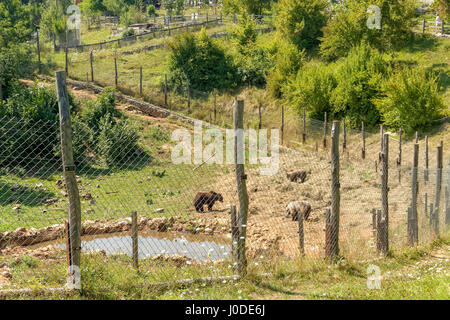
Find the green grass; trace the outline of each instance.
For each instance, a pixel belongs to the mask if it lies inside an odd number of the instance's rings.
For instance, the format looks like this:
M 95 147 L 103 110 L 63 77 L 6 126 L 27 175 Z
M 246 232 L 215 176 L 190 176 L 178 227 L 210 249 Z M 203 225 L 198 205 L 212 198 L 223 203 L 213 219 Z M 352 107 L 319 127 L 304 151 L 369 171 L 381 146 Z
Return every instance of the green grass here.
M 431 253 L 437 250 L 448 250 L 449 240 L 447 236 L 428 246 L 408 249 L 391 253 L 389 257 L 374 262 L 381 270 L 381 289 L 367 289 L 367 267 L 372 263 L 356 263 L 344 259 L 333 265 L 320 260 L 284 261 L 260 262 L 257 267 L 253 260 L 249 260 L 248 276 L 240 281 L 223 281 L 213 284 L 200 283 L 183 287 L 174 285 L 160 289 L 147 287 L 152 283 L 166 281 L 174 282 L 181 279 L 215 275 L 232 275 L 229 261 L 216 265 L 212 269 L 206 265 L 178 267 L 172 263 L 140 260 L 140 270 L 136 271 L 131 266 L 130 258 L 122 255 L 106 256 L 99 254 L 85 254 L 82 259 L 82 291 L 68 297 L 76 299 L 223 299 L 229 300 L 252 299 L 379 299 L 387 300 L 398 299 L 437 299 L 448 300 L 450 296 L 450 276 L 448 272 L 450 265 L 449 259 L 434 258 Z M 15 279 L 22 285 L 32 285 L 32 289 L 42 286 L 62 286 L 65 280 L 64 261 L 63 256 L 55 262 L 50 263 L 26 257 L 14 261 L 0 256 L 0 262 L 9 261 Z M 37 295 L 35 299 L 58 299 L 64 297 L 52 295 Z M 261 276 L 262 272 L 271 272 L 271 276 Z
M 152 217 L 157 216 L 188 216 L 192 210 L 192 200 L 199 187 L 213 182 L 227 168 L 219 169 L 208 166 L 203 166 L 193 172 L 194 165 L 176 165 L 171 162 L 169 145 L 171 131 L 157 124 L 150 124 L 146 121 L 136 116 L 132 116 L 141 133 L 141 144 L 152 157 L 142 156 L 137 156 L 137 160 L 125 164 L 118 169 L 82 164 L 77 167 L 77 172 L 81 197 L 82 211 L 83 220 L 108 219 L 116 219 L 130 216 L 131 211 L 138 211 L 140 215 Z M 58 187 L 57 181 L 63 179 L 59 163 L 50 167 L 39 164 L 40 172 L 34 172 L 23 169 L 13 170 L 4 169 L 0 177 L 0 187 L 2 191 L 0 195 L 0 232 L 13 230 L 19 227 L 30 227 L 39 228 L 55 224 L 63 223 L 67 218 L 67 198 L 64 194 L 66 189 Z M 45 200 L 58 198 L 56 203 L 46 205 Z M 156 214 L 153 212 L 158 208 L 165 208 L 164 212 Z M 92 194 L 92 199 L 82 197 L 88 193 Z M 14 188 L 16 183 L 20 188 Z

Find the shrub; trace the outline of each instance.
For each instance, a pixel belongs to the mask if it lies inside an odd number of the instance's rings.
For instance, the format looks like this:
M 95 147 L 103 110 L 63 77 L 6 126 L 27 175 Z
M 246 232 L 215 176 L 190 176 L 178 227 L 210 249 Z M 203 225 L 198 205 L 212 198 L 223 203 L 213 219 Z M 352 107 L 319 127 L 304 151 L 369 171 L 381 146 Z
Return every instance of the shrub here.
M 117 117 L 121 117 L 122 113 L 115 107 L 115 99 L 114 90 L 111 88 L 105 88 L 104 92 L 101 93 L 95 101 L 91 101 L 87 102 L 81 113 L 81 118 L 87 125 L 91 129 L 95 132 L 99 132 L 99 127 L 101 120 L 107 116 L 111 116 L 111 122 Z
M 335 15 L 324 29 L 324 35 L 320 47 L 322 56 L 329 61 L 341 57 L 346 56 L 352 47 L 358 45 L 363 41 L 382 51 L 386 51 L 404 45 L 411 35 L 412 19 L 414 16 L 414 7 L 413 0 L 348 0 L 345 5 L 336 9 Z M 367 20 L 371 14 L 367 12 L 367 8 L 371 5 L 377 5 L 381 10 L 381 19 L 382 29 L 369 29 L 367 26 Z
M 305 54 L 304 50 L 298 50 L 296 46 L 289 42 L 285 41 L 278 41 L 278 47 L 276 52 L 274 56 L 275 66 L 274 71 L 269 75 L 268 80 L 268 89 L 271 95 L 276 98 L 281 98 L 282 94 L 282 88 L 286 85 L 290 78 L 294 77 L 303 64 L 305 60 Z
M 152 4 L 147 6 L 147 12 L 148 16 L 152 17 L 157 16 L 159 15 L 156 13 L 156 9 L 154 5 Z
M 309 64 L 298 71 L 296 78 L 289 82 L 283 89 L 283 96 L 285 99 L 285 104 L 290 107 L 296 109 L 299 114 L 303 114 L 303 108 L 305 108 L 310 118 L 322 119 L 325 111 L 331 116 L 333 111 L 331 100 L 332 93 L 336 86 L 336 80 L 334 74 L 334 65 L 326 65 L 322 63 L 319 64 Z
M 286 39 L 296 45 L 298 49 L 310 49 L 318 45 L 319 41 L 318 39 L 322 36 L 322 29 L 325 25 L 327 21 L 327 17 L 324 11 L 328 4 L 326 0 L 311 0 L 307 1 L 301 0 L 280 0 L 277 5 L 276 9 L 278 14 L 276 26 L 278 35 L 280 39 Z
M 386 124 L 394 128 L 401 128 L 405 133 L 410 134 L 418 130 L 423 130 L 433 125 L 433 120 L 438 119 L 441 115 L 445 108 L 443 100 L 438 91 L 438 77 L 428 73 L 421 69 L 404 69 L 402 70 L 397 70 L 391 77 L 384 81 L 382 86 L 383 94 L 380 98 L 376 99 L 375 104 L 382 114 L 382 118 Z
M 192 89 L 209 92 L 214 89 L 225 90 L 236 87 L 237 83 L 237 70 L 230 56 L 225 53 L 224 49 L 220 47 L 216 41 L 210 38 L 204 27 L 197 36 L 188 33 L 177 36 L 169 45 L 169 77 L 170 85 L 175 88 L 185 87 L 187 80 Z
M 98 152 L 104 159 L 108 166 L 114 166 L 123 165 L 132 160 L 135 152 L 139 150 L 138 142 L 139 136 L 136 128 L 126 119 L 120 119 L 116 122 L 111 115 L 106 115 L 101 121 L 99 125 L 100 131 L 97 148 Z
M 336 76 L 337 85 L 332 95 L 331 100 L 334 112 L 339 117 L 346 117 L 350 126 L 358 128 L 363 120 L 368 126 L 377 124 L 380 119 L 380 115 L 372 100 L 380 95 L 380 84 L 384 76 L 387 72 L 387 63 L 383 55 L 368 45 L 364 43 L 352 49 L 343 64 L 337 69 Z
M 124 30 L 121 35 L 122 38 L 130 37 L 135 35 L 135 32 L 133 28 L 128 28 Z

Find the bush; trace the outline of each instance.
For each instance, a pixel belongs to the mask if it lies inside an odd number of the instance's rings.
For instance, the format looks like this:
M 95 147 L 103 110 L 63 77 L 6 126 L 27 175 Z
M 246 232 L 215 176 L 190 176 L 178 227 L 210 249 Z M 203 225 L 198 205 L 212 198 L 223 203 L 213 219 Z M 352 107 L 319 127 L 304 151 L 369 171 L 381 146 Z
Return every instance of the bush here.
M 331 60 L 346 56 L 352 47 L 359 45 L 363 41 L 368 43 L 373 47 L 381 51 L 385 51 L 403 46 L 411 36 L 412 19 L 414 16 L 414 7 L 413 0 L 348 0 L 345 5 L 336 9 L 335 15 L 324 29 L 324 35 L 320 47 L 322 56 L 327 60 Z M 381 11 L 381 19 L 382 29 L 369 29 L 367 26 L 367 20 L 371 14 L 367 12 L 367 8 L 371 5 L 376 5 L 380 7 Z
M 276 9 L 278 14 L 276 26 L 279 39 L 286 39 L 296 45 L 298 49 L 310 49 L 319 44 L 319 39 L 322 35 L 322 28 L 326 25 L 327 17 L 324 11 L 328 4 L 327 0 L 311 0 L 307 1 L 301 0 L 280 0 L 277 5 Z
M 133 28 L 128 28 L 124 30 L 121 35 L 122 38 L 130 37 L 135 35 L 135 32 Z
M 147 7 L 147 12 L 148 16 L 152 17 L 157 16 L 159 15 L 156 13 L 156 9 L 154 5 L 152 4 Z
M 97 148 L 98 152 L 104 159 L 108 166 L 114 166 L 123 165 L 130 161 L 132 161 L 135 154 L 139 149 L 138 143 L 139 137 L 137 130 L 127 119 L 120 119 L 116 122 L 111 115 L 106 115 L 101 121 L 99 125 L 100 131 Z
M 334 112 L 337 117 L 346 117 L 350 126 L 356 128 L 360 127 L 362 120 L 369 126 L 377 124 L 380 119 L 380 115 L 372 100 L 380 96 L 380 84 L 387 71 L 387 62 L 383 55 L 365 43 L 352 49 L 343 64 L 337 69 L 336 76 L 337 85 L 332 95 L 331 100 Z
M 238 78 L 237 75 L 237 69 L 233 63 L 232 57 L 226 54 L 223 48 L 220 47 L 216 41 L 210 38 L 205 28 L 203 28 L 198 35 L 188 33 L 177 36 L 169 45 L 169 81 L 171 86 L 176 89 L 185 88 L 188 81 L 192 89 L 209 92 L 214 89 L 223 90 L 227 90 L 236 87 Z
M 331 100 L 332 93 L 336 86 L 336 80 L 334 74 L 334 65 L 326 65 L 321 63 L 319 64 L 311 64 L 306 66 L 299 70 L 296 78 L 291 81 L 283 89 L 283 95 L 286 105 L 295 109 L 299 114 L 303 114 L 303 108 L 305 108 L 310 118 L 322 119 L 326 111 L 328 115 L 332 115 L 333 111 Z
M 115 107 L 115 99 L 114 90 L 111 88 L 105 88 L 104 92 L 101 93 L 95 101 L 89 101 L 83 109 L 81 115 L 81 119 L 85 122 L 87 126 L 95 132 L 99 132 L 99 127 L 101 120 L 107 116 L 111 116 L 111 122 L 117 117 L 121 117 L 122 113 Z
M 5 103 L 0 102 L 0 161 L 2 165 L 7 166 L 11 165 L 28 166 L 36 166 L 37 159 L 47 159 L 52 162 L 57 160 L 55 152 L 59 146 L 58 132 L 59 133 L 58 105 L 56 91 L 48 88 L 35 86 L 30 88 L 24 87 L 15 81 L 10 88 L 9 96 Z M 69 94 L 69 102 L 73 113 L 77 113 L 78 107 L 74 105 L 72 97 Z
M 0 47 L 0 84 L 2 84 L 3 90 L 3 98 L 6 99 L 9 94 L 9 88 L 16 80 L 20 78 L 28 75 L 32 73 L 34 65 L 30 56 L 32 53 L 31 47 L 25 44 L 10 44 L 10 47 Z
M 433 121 L 439 118 L 445 109 L 443 100 L 438 91 L 438 79 L 435 75 L 427 74 L 423 69 L 405 69 L 401 70 L 397 70 L 391 77 L 384 81 L 382 86 L 383 96 L 377 99 L 375 103 L 382 115 L 382 119 L 387 125 L 397 129 L 401 127 L 404 132 L 408 134 L 412 134 L 416 131 L 426 129 L 433 125 Z
M 288 83 L 289 79 L 295 76 L 303 64 L 305 60 L 305 50 L 298 50 L 296 46 L 289 42 L 285 41 L 277 41 L 278 46 L 276 52 L 274 56 L 275 65 L 274 72 L 268 76 L 268 89 L 271 95 L 276 98 L 282 98 L 282 88 Z

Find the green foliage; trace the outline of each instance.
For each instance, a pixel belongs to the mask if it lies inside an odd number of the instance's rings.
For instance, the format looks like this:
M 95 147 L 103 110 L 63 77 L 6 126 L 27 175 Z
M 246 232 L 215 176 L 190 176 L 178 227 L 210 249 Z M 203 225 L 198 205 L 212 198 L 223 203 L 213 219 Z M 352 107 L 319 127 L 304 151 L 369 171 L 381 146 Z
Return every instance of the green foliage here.
M 188 33 L 177 36 L 174 39 L 169 45 L 169 55 L 168 59 L 169 71 L 169 82 L 172 87 L 177 88 L 185 87 L 188 81 L 192 89 L 203 91 L 212 91 L 213 89 L 226 90 L 235 87 L 237 83 L 237 71 L 232 61 L 232 57 L 226 54 L 224 49 L 220 47 L 216 41 L 210 38 L 205 28 L 203 28 L 198 35 L 188 34 Z
M 16 43 L 21 43 L 29 40 L 32 32 L 34 31 L 32 28 L 32 17 L 30 8 L 22 4 L 20 0 L 2 0 L 0 3 L 0 48 L 7 47 L 11 44 Z
M 3 87 L 3 94 L 4 98 L 7 98 L 9 94 L 9 87 L 11 83 L 20 78 L 27 75 L 31 74 L 34 66 L 33 61 L 29 58 L 32 53 L 32 49 L 29 45 L 25 44 L 14 44 L 10 43 L 9 47 L 0 47 L 0 83 Z
M 146 21 L 146 17 L 144 13 L 137 7 L 133 5 L 126 7 L 126 9 L 123 9 L 120 15 L 120 23 L 126 27 L 127 27 L 132 24 L 139 23 L 143 23 Z
M 432 126 L 434 120 L 438 119 L 442 114 L 445 108 L 442 97 L 440 96 L 438 88 L 438 78 L 422 69 L 407 69 L 397 70 L 391 77 L 384 81 L 382 85 L 383 95 L 375 101 L 376 107 L 380 110 L 384 123 L 394 128 L 402 128 L 406 134 L 411 134 L 419 130 L 424 130 Z
M 166 8 L 167 13 L 169 16 L 178 15 L 183 15 L 184 7 L 184 0 L 162 0 L 162 5 L 165 10 Z
M 446 23 L 447 22 L 450 20 L 450 0 L 434 0 L 432 7 L 433 8 L 438 12 L 441 18 L 442 21 L 443 19 Z
M 105 88 L 104 92 L 100 94 L 96 100 L 87 102 L 81 113 L 81 119 L 86 123 L 89 128 L 95 132 L 99 132 L 101 120 L 104 118 L 109 117 L 112 123 L 116 117 L 121 117 L 122 115 L 120 111 L 115 108 L 115 99 L 114 90 L 111 88 Z
M 275 65 L 275 69 L 273 73 L 268 77 L 268 89 L 271 95 L 276 98 L 282 98 L 282 88 L 286 85 L 290 78 L 295 76 L 303 64 L 305 60 L 305 50 L 300 50 L 293 44 L 287 41 L 277 41 L 278 46 L 275 56 L 274 54 Z
M 54 33 L 58 36 L 64 33 L 66 29 L 66 13 L 65 11 L 69 5 L 73 4 L 73 1 L 69 0 L 48 0 L 43 10 L 41 18 L 40 26 L 43 32 L 40 34 L 47 34 Z
M 270 8 L 272 0 L 223 0 L 223 10 L 225 14 L 231 14 L 235 13 L 238 14 L 245 13 L 257 15 L 263 15 L 264 11 Z
M 98 139 L 97 149 L 99 153 L 105 160 L 108 166 L 113 166 L 126 164 L 128 161 L 132 161 L 136 151 L 139 150 L 138 142 L 139 136 L 136 128 L 126 119 L 120 119 L 116 121 L 111 115 L 107 115 L 102 118 L 99 124 L 100 133 Z
M 310 118 L 322 119 L 325 111 L 326 112 L 331 115 L 333 112 L 333 107 L 331 103 L 331 99 L 332 93 L 336 86 L 336 80 L 334 74 L 335 65 L 328 65 L 321 63 L 317 64 L 310 64 L 301 69 L 297 74 L 297 77 L 291 81 L 283 89 L 283 95 L 286 105 L 295 109 L 299 114 L 303 114 L 303 108 L 305 108 Z
M 156 13 L 156 9 L 154 5 L 152 4 L 147 6 L 147 12 L 148 16 L 152 17 L 157 16 L 159 15 Z
M 103 0 L 103 4 L 104 6 L 108 12 L 113 14 L 116 16 L 121 16 L 122 12 L 125 10 L 127 6 L 124 0 Z
M 337 85 L 332 95 L 331 100 L 335 114 L 338 118 L 345 116 L 348 120 L 349 125 L 358 128 L 363 120 L 368 126 L 377 124 L 380 119 L 380 115 L 372 100 L 380 96 L 380 84 L 387 71 L 387 62 L 383 55 L 368 45 L 364 43 L 352 49 L 343 64 L 337 69 L 336 76 Z
M 278 35 L 279 39 L 286 39 L 296 45 L 298 49 L 311 49 L 319 44 L 319 39 L 322 35 L 322 29 L 327 22 L 327 16 L 325 13 L 325 9 L 327 6 L 327 0 L 312 0 L 308 1 L 300 0 L 280 0 L 276 6 L 276 10 L 278 15 L 276 25 Z
M 135 35 L 134 29 L 132 28 L 128 28 L 124 30 L 121 35 L 122 38 L 130 37 Z
M 332 60 L 341 57 L 346 56 L 350 49 L 364 41 L 368 43 L 372 46 L 382 51 L 394 49 L 404 45 L 411 35 L 412 18 L 414 17 L 414 0 L 348 0 L 345 6 L 336 8 L 335 15 L 324 29 L 324 35 L 320 46 L 322 56 L 328 60 Z M 381 11 L 381 30 L 368 28 L 367 22 L 372 13 L 368 13 L 367 8 L 371 5 L 377 5 Z
M 260 87 L 266 85 L 266 78 L 269 72 L 272 68 L 272 62 L 269 53 L 263 48 L 259 47 L 256 43 L 257 34 L 256 33 L 256 23 L 248 17 L 248 15 L 244 13 L 240 19 L 238 25 L 233 30 L 231 34 L 232 42 L 236 45 L 237 51 L 234 55 L 235 62 L 238 67 L 239 78 L 241 83 L 250 86 L 255 86 Z

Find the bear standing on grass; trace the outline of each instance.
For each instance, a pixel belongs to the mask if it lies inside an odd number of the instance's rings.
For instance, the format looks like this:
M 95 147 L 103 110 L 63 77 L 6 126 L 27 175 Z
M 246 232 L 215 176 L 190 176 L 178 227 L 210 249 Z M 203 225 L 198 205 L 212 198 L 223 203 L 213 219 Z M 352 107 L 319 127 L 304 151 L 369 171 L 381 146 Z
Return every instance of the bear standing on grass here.
M 204 212 L 203 207 L 204 205 L 208 205 L 208 210 L 211 211 L 215 202 L 218 201 L 223 202 L 223 198 L 222 195 L 213 191 L 211 191 L 206 193 L 204 192 L 199 192 L 195 197 L 194 202 L 194 206 L 197 212 Z

